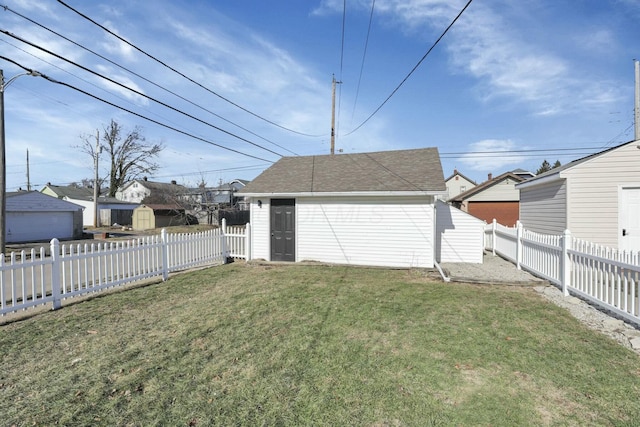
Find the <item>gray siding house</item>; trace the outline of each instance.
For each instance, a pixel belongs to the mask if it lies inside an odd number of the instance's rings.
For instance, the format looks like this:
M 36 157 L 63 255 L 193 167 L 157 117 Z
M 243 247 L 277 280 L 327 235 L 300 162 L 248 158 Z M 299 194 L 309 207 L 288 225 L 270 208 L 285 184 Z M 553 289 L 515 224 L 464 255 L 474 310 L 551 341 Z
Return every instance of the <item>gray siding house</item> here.
M 8 192 L 6 198 L 6 243 L 44 241 L 56 238 L 60 240 L 82 238 L 83 233 L 82 214 L 82 206 L 35 191 L 23 191 L 19 192 Z
M 598 244 L 622 250 L 640 251 L 640 141 L 632 141 L 572 162 L 516 185 L 520 192 L 520 220 L 526 229 L 545 234 L 560 234 L 569 228 L 573 236 Z

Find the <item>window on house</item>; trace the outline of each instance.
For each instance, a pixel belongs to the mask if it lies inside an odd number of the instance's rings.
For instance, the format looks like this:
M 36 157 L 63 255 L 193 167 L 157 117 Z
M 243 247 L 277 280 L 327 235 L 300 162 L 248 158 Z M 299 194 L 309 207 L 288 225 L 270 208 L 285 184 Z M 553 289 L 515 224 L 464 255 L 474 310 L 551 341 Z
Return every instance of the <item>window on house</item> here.
M 466 190 L 466 186 L 462 185 L 461 187 L 460 185 L 460 190 L 461 192 L 465 192 Z

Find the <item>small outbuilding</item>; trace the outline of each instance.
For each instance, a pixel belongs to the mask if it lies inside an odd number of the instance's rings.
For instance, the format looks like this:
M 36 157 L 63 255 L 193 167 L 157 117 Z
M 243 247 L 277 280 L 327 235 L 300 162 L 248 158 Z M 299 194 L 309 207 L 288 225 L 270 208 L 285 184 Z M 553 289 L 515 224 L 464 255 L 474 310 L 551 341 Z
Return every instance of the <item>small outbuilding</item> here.
M 6 193 L 6 243 L 45 241 L 55 238 L 60 240 L 81 239 L 83 235 L 83 207 L 36 191 L 21 191 Z
M 160 228 L 170 226 L 184 225 L 188 223 L 189 216 L 185 213 L 185 208 L 174 204 L 149 204 L 142 205 L 133 210 L 132 224 L 132 228 L 137 231 L 141 231 L 149 229 Z M 198 223 L 196 221 L 192 223 Z
M 629 251 L 640 251 L 640 140 L 628 142 L 571 162 L 516 185 L 520 193 L 520 219 L 525 229 L 544 234 L 562 234 L 566 229 L 570 230 L 573 236 L 597 244 Z
M 350 154 L 289 157 L 282 158 L 238 192 L 245 196 L 250 205 L 250 235 L 251 249 L 250 259 L 293 262 L 309 260 L 339 264 L 375 266 L 433 268 L 435 263 L 436 197 L 446 197 L 446 188 L 437 148 Z

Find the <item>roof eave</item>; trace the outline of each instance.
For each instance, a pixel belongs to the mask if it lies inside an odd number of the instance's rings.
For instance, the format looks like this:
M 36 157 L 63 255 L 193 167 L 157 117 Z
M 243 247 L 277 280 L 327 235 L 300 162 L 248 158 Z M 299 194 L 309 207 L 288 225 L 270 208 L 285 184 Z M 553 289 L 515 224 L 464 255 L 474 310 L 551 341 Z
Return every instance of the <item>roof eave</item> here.
M 405 197 L 408 196 L 432 196 L 447 195 L 447 190 L 425 190 L 423 191 L 363 191 L 341 192 L 257 192 L 237 193 L 238 196 L 251 197 L 342 197 L 365 196 Z
M 540 178 L 534 178 L 515 184 L 516 189 L 523 189 L 535 186 L 554 182 L 564 178 L 565 177 L 561 176 L 562 170 L 557 172 Z

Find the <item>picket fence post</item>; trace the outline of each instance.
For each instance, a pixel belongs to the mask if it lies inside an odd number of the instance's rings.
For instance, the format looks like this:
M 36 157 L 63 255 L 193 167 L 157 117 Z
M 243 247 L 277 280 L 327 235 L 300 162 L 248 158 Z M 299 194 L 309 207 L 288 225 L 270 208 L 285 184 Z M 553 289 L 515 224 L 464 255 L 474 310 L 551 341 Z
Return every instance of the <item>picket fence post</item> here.
M 497 226 L 497 220 L 494 218 L 492 222 L 492 253 L 494 257 L 496 254 L 496 248 L 497 238 L 496 234 Z
M 566 229 L 563 234 L 562 241 L 562 254 L 560 262 L 561 264 L 561 282 L 562 290 L 564 297 L 569 296 L 568 285 L 569 287 L 571 276 L 571 262 L 570 257 L 568 252 L 571 248 L 571 234 L 570 230 Z
M 221 239 L 222 247 L 223 263 L 227 264 L 228 253 L 228 249 L 226 233 L 227 229 L 226 221 L 226 217 L 221 220 Z
M 251 260 L 251 223 L 246 223 L 245 230 L 245 261 L 248 261 L 247 262 Z
M 61 308 L 61 291 L 60 274 L 61 270 L 60 265 L 60 244 L 58 239 L 55 238 L 50 241 L 50 249 L 52 265 L 51 270 L 51 287 L 53 300 L 52 303 L 52 310 L 55 310 Z
M 167 232 L 164 227 L 161 231 L 161 242 L 162 264 L 162 280 L 165 281 L 168 279 L 169 271 L 168 258 L 168 237 Z
M 516 265 L 518 270 L 521 270 L 522 252 L 523 247 L 522 246 L 522 237 L 523 227 L 521 222 L 517 220 L 516 225 Z

